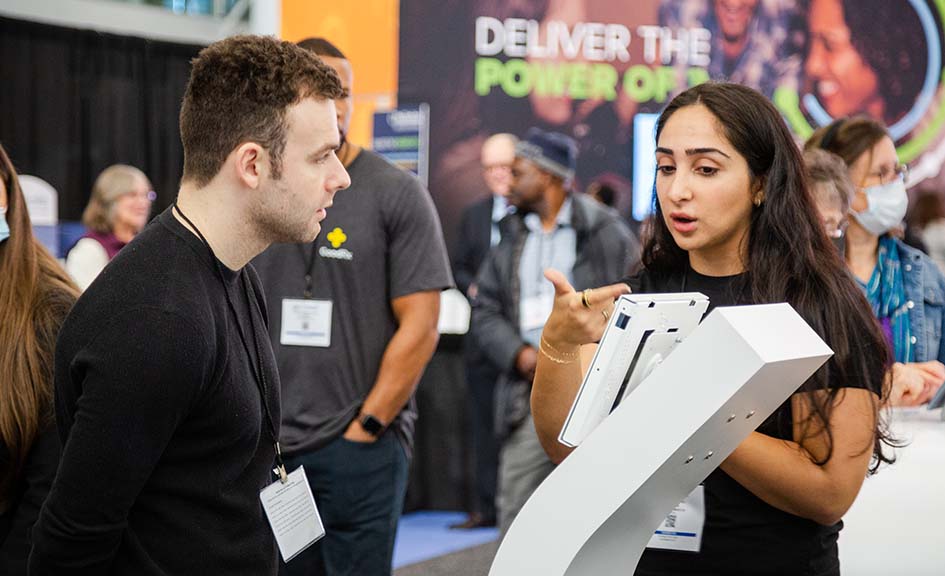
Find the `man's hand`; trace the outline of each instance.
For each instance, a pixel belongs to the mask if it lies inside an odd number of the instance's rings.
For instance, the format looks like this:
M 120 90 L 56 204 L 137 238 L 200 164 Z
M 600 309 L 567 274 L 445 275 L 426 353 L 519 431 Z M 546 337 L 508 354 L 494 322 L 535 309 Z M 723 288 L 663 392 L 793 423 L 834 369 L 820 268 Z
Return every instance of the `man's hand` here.
M 359 420 L 360 416 L 351 422 L 343 435 L 344 439 L 352 442 L 363 443 L 374 443 L 378 438 L 364 430 Z
M 519 351 L 515 363 L 515 367 L 519 375 L 524 379 L 530 382 L 534 380 L 536 366 L 538 358 L 536 349 L 528 345 L 524 345 Z

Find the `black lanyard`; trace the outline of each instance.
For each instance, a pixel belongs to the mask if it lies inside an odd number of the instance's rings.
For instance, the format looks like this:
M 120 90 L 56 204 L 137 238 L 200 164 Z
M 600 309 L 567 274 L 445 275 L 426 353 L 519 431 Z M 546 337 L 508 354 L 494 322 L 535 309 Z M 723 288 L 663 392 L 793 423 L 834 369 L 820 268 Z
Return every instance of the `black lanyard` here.
M 197 226 L 186 216 L 175 200 L 173 207 L 194 231 L 210 252 L 216 270 L 221 281 L 229 308 L 234 317 L 241 342 L 253 369 L 253 375 L 260 393 L 265 415 L 268 423 L 269 433 L 275 449 L 277 467 L 274 471 L 284 484 L 287 480 L 287 475 L 282 458 L 281 449 L 278 439 L 268 400 L 268 385 L 264 370 L 262 366 L 263 356 L 257 334 L 253 311 L 253 301 L 255 301 L 255 294 L 251 284 L 243 273 L 242 278 L 244 290 L 256 354 L 255 363 L 246 337 L 239 316 L 231 298 L 221 266 L 211 246 Z
M 314 241 L 311 245 L 311 250 L 308 256 L 306 257 L 304 245 L 298 244 L 299 251 L 302 258 L 306 265 L 304 279 L 306 285 L 302 296 L 306 299 L 311 299 L 313 286 L 312 279 L 312 273 L 315 260 L 316 250 Z

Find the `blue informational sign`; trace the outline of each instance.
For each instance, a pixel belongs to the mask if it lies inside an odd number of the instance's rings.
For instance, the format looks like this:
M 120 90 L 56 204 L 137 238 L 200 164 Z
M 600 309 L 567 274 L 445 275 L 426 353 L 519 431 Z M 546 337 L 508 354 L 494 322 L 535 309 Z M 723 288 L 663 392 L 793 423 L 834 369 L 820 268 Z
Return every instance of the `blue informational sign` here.
M 374 113 L 373 150 L 397 166 L 414 173 L 426 187 L 428 182 L 429 162 L 429 107 L 426 103 L 415 106 L 400 108 L 387 112 Z

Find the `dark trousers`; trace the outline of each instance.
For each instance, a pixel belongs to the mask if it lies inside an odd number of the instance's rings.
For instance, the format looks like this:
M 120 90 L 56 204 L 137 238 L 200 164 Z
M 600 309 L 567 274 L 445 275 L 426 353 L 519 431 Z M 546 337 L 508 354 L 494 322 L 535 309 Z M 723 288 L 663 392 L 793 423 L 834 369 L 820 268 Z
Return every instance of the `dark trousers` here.
M 498 458 L 499 448 L 495 433 L 495 406 L 494 401 L 497 372 L 487 360 L 483 358 L 467 339 L 465 370 L 470 402 L 470 424 L 475 472 L 475 511 L 485 519 L 494 520 L 496 516 L 496 501 Z
M 288 471 L 294 470 L 300 465 L 304 466 L 326 533 L 323 538 L 288 563 L 281 563 L 280 574 L 286 576 L 390 576 L 395 535 L 406 492 L 408 463 L 402 444 L 394 432 L 386 431 L 375 443 L 358 443 L 339 438 L 323 448 L 309 453 L 295 454 L 285 459 Z

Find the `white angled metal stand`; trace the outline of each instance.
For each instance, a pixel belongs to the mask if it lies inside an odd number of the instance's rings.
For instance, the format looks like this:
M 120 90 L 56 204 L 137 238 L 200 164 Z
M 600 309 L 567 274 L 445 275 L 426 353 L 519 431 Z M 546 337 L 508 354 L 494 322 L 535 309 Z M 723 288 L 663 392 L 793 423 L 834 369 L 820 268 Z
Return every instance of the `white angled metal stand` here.
M 538 488 L 520 512 L 500 546 L 489 576 L 532 574 L 547 576 L 631 575 L 654 531 L 671 511 L 759 425 L 832 355 L 832 351 L 788 304 L 717 308 L 622 402 Z

